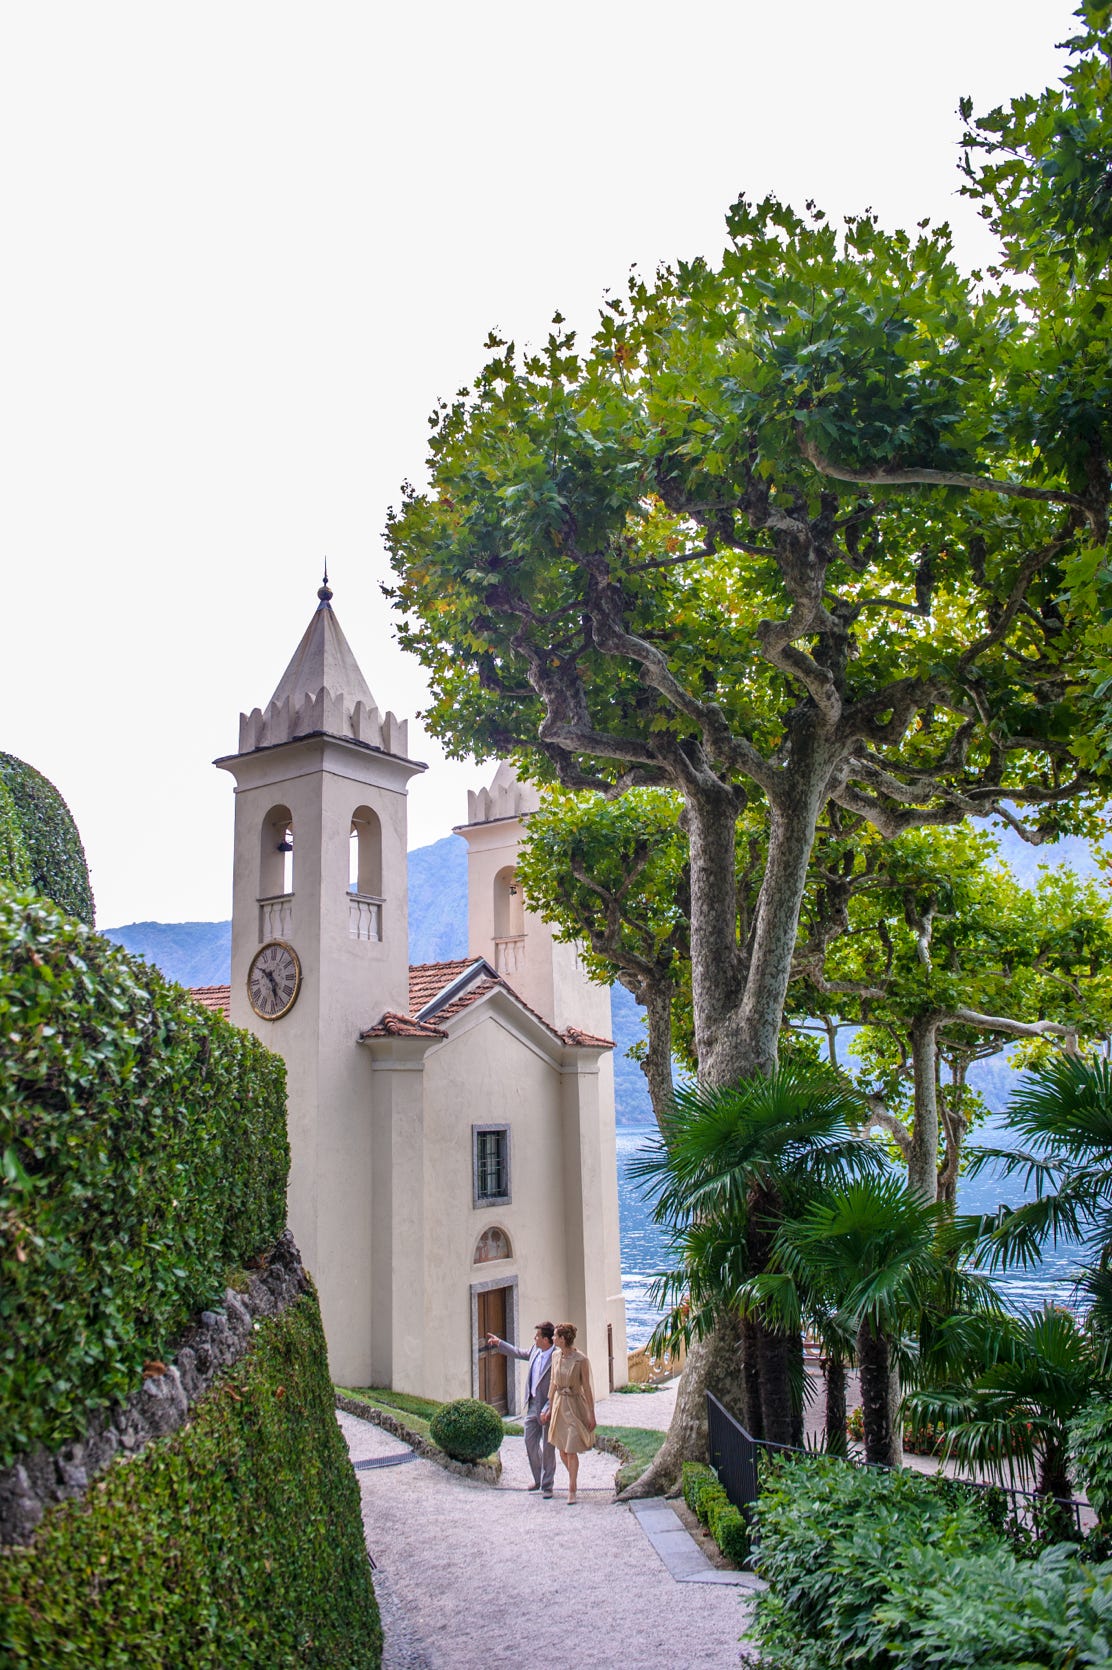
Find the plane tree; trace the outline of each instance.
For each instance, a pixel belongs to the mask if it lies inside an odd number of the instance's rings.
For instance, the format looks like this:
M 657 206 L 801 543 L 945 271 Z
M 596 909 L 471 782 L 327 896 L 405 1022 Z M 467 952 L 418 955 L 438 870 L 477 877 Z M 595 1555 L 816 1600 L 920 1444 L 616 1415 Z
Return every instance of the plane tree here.
M 1045 132 L 1001 133 L 1019 173 L 1005 187 L 971 147 L 968 181 L 1006 242 L 1001 268 L 980 275 L 959 269 L 945 225 L 890 232 L 868 213 L 835 228 L 816 207 L 799 213 L 772 198 L 733 205 L 722 260 L 678 262 L 608 298 L 593 338 L 581 347 L 559 314 L 543 347 L 523 352 L 492 333 L 475 384 L 432 413 L 426 486 L 406 489 L 386 528 L 401 641 L 425 663 L 433 693 L 427 722 L 454 752 L 513 756 L 531 774 L 576 789 L 670 788 L 682 798 L 689 845 L 692 1018 L 699 1078 L 713 1087 L 774 1069 L 812 841 L 823 809 L 832 804 L 890 839 L 910 829 L 994 814 L 1032 841 L 1085 827 L 1087 801 L 1106 790 L 1112 760 L 1081 744 L 1100 714 L 1092 601 L 1104 583 L 1109 485 L 1108 327 L 1093 295 L 1105 281 L 1105 242 L 1020 266 L 1039 211 Z M 766 810 L 767 842 L 755 911 L 739 919 L 735 826 L 755 798 Z
M 579 943 L 587 972 L 606 985 L 619 980 L 645 1009 L 647 1040 L 641 1060 L 657 1125 L 662 1129 L 672 1105 L 673 1010 L 688 988 L 689 935 L 686 839 L 680 827 L 680 809 L 675 796 L 662 790 L 639 789 L 618 797 L 549 793 L 529 819 L 517 861 L 517 876 L 531 907 L 554 925 L 559 938 Z
M 855 877 L 849 888 L 846 928 L 790 995 L 801 1025 L 822 1028 L 830 1039 L 842 1028 L 852 1028 L 857 1083 L 867 1093 L 874 1127 L 886 1133 L 907 1166 L 909 1186 L 926 1199 L 953 1203 L 966 1131 L 983 1108 L 966 1081 L 969 1066 L 1020 1040 L 1017 1066 L 1112 1033 L 1112 919 L 1105 887 L 1060 868 L 1043 867 L 1033 888 L 1023 887 L 997 856 L 997 843 L 988 834 L 959 829 L 913 832 L 892 843 L 867 842 L 855 860 Z
M 586 352 L 558 328 L 543 352 L 521 356 L 497 340 L 471 394 L 434 415 L 428 490 L 408 493 L 388 530 L 403 637 L 432 675 L 431 726 L 460 752 L 515 753 L 530 770 L 576 788 L 672 787 L 683 799 L 689 846 L 693 1024 L 700 1075 L 721 1084 L 773 1065 L 811 845 L 822 810 L 832 801 L 890 838 L 909 828 L 995 814 L 1034 841 L 1081 824 L 1083 800 L 1103 784 L 1101 761 L 1079 762 L 1074 740 L 1091 726 L 1086 627 L 1071 606 L 1068 577 L 1105 539 L 1107 476 L 1081 441 L 1054 470 L 1025 433 L 1012 388 L 1015 359 L 1030 360 L 1027 296 L 976 282 L 953 264 L 944 228 L 889 235 L 864 216 L 837 235 L 820 216 L 739 202 L 722 264 L 678 266 L 614 302 Z M 736 821 L 755 794 L 767 805 L 768 839 L 758 907 L 740 938 L 735 860 Z

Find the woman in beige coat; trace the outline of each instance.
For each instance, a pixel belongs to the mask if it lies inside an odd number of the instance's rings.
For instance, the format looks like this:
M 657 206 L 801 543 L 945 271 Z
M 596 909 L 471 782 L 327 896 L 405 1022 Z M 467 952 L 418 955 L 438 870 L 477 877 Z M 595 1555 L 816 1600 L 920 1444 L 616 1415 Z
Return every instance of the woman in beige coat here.
M 568 1505 L 575 1505 L 580 1453 L 592 1448 L 597 1424 L 589 1361 L 583 1353 L 575 1349 L 576 1327 L 568 1322 L 555 1328 L 555 1348 L 551 1363 L 549 1406 L 540 1419 L 548 1421 L 548 1440 L 558 1451 L 569 1476 Z

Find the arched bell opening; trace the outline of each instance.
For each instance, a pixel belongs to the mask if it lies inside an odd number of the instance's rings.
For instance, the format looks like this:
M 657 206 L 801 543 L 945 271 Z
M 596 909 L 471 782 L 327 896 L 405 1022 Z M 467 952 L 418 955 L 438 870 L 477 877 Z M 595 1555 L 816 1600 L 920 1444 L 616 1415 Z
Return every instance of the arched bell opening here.
M 292 816 L 288 807 L 281 805 L 272 808 L 266 815 L 262 826 L 261 839 L 259 886 L 259 899 L 275 898 L 294 893 L 294 836 Z
M 513 867 L 505 867 L 495 875 L 493 887 L 493 916 L 495 959 L 497 971 L 502 974 L 513 974 L 521 966 L 524 955 L 525 923 L 524 897 Z
M 382 939 L 382 833 L 380 820 L 376 811 L 362 804 L 352 814 L 349 843 L 349 930 L 352 938 L 377 941 Z

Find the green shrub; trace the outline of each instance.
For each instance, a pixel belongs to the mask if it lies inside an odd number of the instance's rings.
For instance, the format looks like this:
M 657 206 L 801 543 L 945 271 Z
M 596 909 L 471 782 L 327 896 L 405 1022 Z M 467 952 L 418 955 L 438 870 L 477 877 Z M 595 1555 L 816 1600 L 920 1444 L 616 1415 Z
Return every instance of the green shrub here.
M 721 1505 L 728 1505 L 728 1497 L 724 1488 L 712 1473 L 710 1480 L 704 1480 L 697 1483 L 694 1490 L 695 1504 L 694 1511 L 703 1524 L 710 1525 L 712 1515 Z
M 727 1493 L 710 1467 L 702 1463 L 684 1462 L 682 1472 L 682 1489 L 686 1505 L 708 1528 L 721 1552 L 738 1565 L 748 1557 L 750 1550 L 750 1529 L 744 1515 L 730 1503 Z
M 155 1670 L 187 1665 L 199 1670 L 376 1670 L 381 1658 L 381 1634 L 363 1538 L 358 1490 L 334 1416 L 316 1299 L 306 1294 L 278 1317 L 261 1322 L 253 1349 L 194 1406 L 188 1427 L 148 1447 L 134 1462 L 113 1464 L 85 1497 L 49 1510 L 30 1546 L 0 1552 L 0 1663 L 29 1670 Z
M 435 1413 L 430 1423 L 430 1433 L 434 1442 L 452 1458 L 465 1462 L 476 1462 L 496 1453 L 500 1446 L 504 1432 L 502 1420 L 489 1405 L 478 1400 L 467 1398 L 447 1403 Z
M 710 1529 L 717 1545 L 724 1556 L 740 1566 L 750 1555 L 750 1529 L 744 1515 L 729 1502 L 719 1508 L 711 1522 Z
M 122 1398 L 136 1386 L 144 1360 L 163 1356 L 192 1313 L 222 1299 L 226 1274 L 274 1241 L 285 1226 L 287 1158 L 284 1064 L 251 1036 L 202 1009 L 156 973 L 42 900 L 0 886 L 0 1222 L 5 1229 L 0 1252 L 0 1467 L 38 1442 L 52 1448 L 84 1431 L 89 1411 Z
M 0 774 L 18 825 L 20 839 L 26 858 L 26 875 L 14 870 L 6 878 L 0 868 L 0 877 L 16 885 L 30 885 L 71 915 L 91 926 L 94 921 L 94 904 L 85 855 L 79 832 L 62 794 L 39 771 L 14 756 L 0 752 Z
M 933 1548 L 912 1548 L 896 1568 L 888 1597 L 876 1610 L 876 1623 L 886 1639 L 891 1670 L 926 1670 L 942 1665 L 959 1670 L 1011 1670 L 1015 1667 L 1095 1666 L 1112 1664 L 1112 1565 L 1092 1568 L 1078 1559 L 1075 1549 L 1063 1545 L 1043 1550 L 1035 1560 L 1020 1561 L 1007 1550 L 952 1556 Z
M 691 1512 L 697 1512 L 696 1501 L 696 1490 L 705 1482 L 715 1482 L 715 1476 L 711 1468 L 705 1464 L 686 1460 L 682 1465 L 682 1486 L 684 1501 Z
M 1095 1398 L 1071 1421 L 1069 1430 L 1071 1458 L 1088 1500 L 1103 1526 L 1108 1526 L 1112 1518 L 1112 1404 Z
M 801 1670 L 947 1670 L 1099 1664 L 1112 1661 L 1112 1567 L 1088 1567 L 1070 1547 L 1044 1551 L 1037 1560 L 1021 1561 L 991 1527 L 978 1492 L 906 1471 L 858 1470 L 830 1457 L 782 1459 L 767 1465 L 756 1517 L 757 1570 L 770 1586 L 759 1602 L 753 1633 L 765 1658 Z M 1076 1656 L 1081 1641 L 1088 1656 Z

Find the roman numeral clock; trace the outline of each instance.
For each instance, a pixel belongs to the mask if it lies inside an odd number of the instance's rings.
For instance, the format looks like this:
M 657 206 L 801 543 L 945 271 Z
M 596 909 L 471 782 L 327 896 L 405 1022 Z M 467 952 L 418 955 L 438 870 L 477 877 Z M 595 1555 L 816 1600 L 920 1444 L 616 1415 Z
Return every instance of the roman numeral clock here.
M 263 1020 L 274 1021 L 288 1013 L 296 1001 L 300 991 L 302 974 L 299 958 L 291 945 L 282 940 L 271 940 L 261 946 L 252 959 L 247 976 L 247 992 L 252 1009 Z

